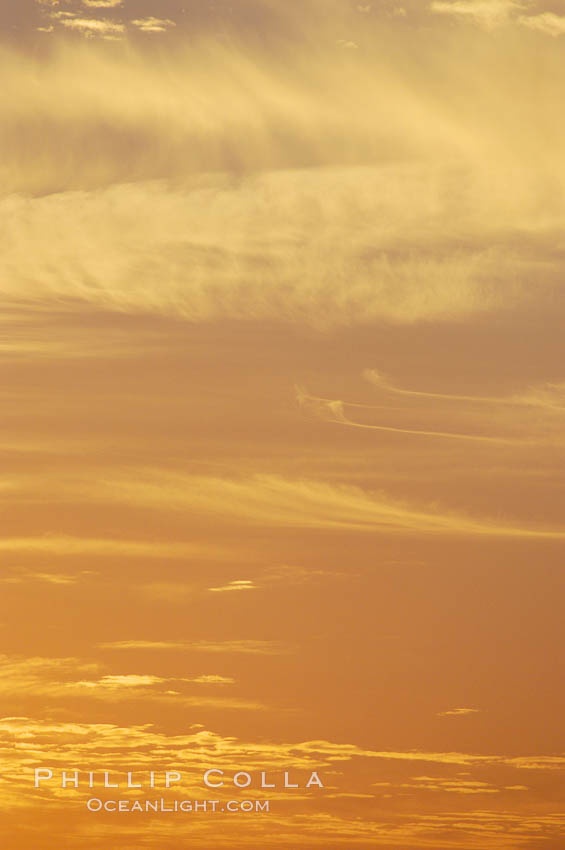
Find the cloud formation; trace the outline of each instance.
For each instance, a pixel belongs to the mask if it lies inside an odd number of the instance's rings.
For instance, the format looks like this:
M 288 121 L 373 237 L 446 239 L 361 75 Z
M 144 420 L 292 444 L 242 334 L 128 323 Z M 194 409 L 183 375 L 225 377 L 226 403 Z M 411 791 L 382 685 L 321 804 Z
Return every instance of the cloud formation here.
M 524 26 L 536 31 L 553 37 L 557 37 L 565 34 L 565 16 L 550 12 L 545 12 L 540 14 L 520 17 L 520 23 Z
M 234 580 L 225 585 L 218 587 L 210 587 L 209 592 L 221 593 L 239 591 L 253 590 L 256 589 L 256 585 L 250 580 Z
M 452 431 L 426 430 L 422 428 L 410 428 L 398 426 L 356 421 L 346 415 L 345 410 L 348 407 L 382 411 L 384 406 L 359 405 L 336 399 L 326 399 L 311 395 L 302 388 L 297 388 L 297 398 L 300 405 L 305 411 L 318 417 L 327 422 L 357 428 L 403 435 L 467 441 L 498 445 L 514 445 L 527 444 L 532 442 L 501 436 L 491 436 L 482 434 L 460 433 Z
M 470 708 L 455 708 L 453 709 L 449 709 L 438 713 L 437 716 L 441 717 L 456 716 L 466 716 L 466 715 L 478 713 L 479 711 L 478 709 Z
M 518 394 L 503 397 L 491 396 L 480 396 L 427 392 L 401 388 L 395 385 L 376 369 L 367 369 L 362 373 L 366 380 L 378 389 L 394 394 L 414 398 L 429 399 L 455 402 L 467 402 L 480 405 L 520 406 L 546 409 L 560 413 L 565 413 L 565 383 L 547 383 L 540 386 L 531 387 Z
M 50 767 L 55 773 L 72 765 L 87 778 L 86 771 L 94 770 L 99 788 L 104 770 L 111 772 L 111 780 L 126 784 L 126 771 L 131 771 L 135 781 L 147 782 L 149 769 L 157 772 L 157 794 L 166 795 L 162 772 L 173 767 L 182 771 L 182 781 L 175 784 L 174 795 L 198 799 L 203 791 L 202 774 L 212 765 L 222 768 L 228 776 L 243 767 L 258 777 L 264 769 L 272 776 L 288 770 L 301 777 L 317 769 L 328 784 L 323 796 L 301 791 L 293 793 L 294 812 L 274 810 L 271 817 L 252 820 L 252 834 L 246 831 L 246 817 L 230 822 L 230 842 L 267 844 L 329 846 L 446 847 L 493 848 L 529 846 L 541 836 L 558 840 L 565 827 L 564 815 L 536 809 L 527 793 L 541 770 L 543 783 L 565 767 L 563 756 L 549 763 L 542 757 L 528 757 L 528 764 L 513 764 L 505 756 L 442 752 L 384 752 L 327 740 L 251 740 L 244 736 L 224 736 L 199 723 L 179 733 L 170 733 L 152 724 L 69 721 L 39 719 L 28 715 L 0 718 L 0 759 L 6 787 L 5 797 L 16 810 L 37 807 L 38 791 L 33 790 L 33 767 Z M 176 821 L 153 818 L 149 846 L 160 847 L 187 835 L 195 846 L 209 847 L 209 835 L 204 826 L 205 820 Z M 56 780 L 42 784 L 39 798 L 53 809 L 65 809 L 65 828 L 69 829 L 69 796 L 78 803 L 93 793 L 86 785 L 63 792 Z M 146 825 L 120 827 L 121 842 L 146 842 Z M 430 814 L 426 807 L 415 812 L 406 797 L 434 794 L 434 812 Z M 528 787 L 509 778 L 509 771 L 535 765 L 535 774 L 528 773 Z M 449 800 L 466 796 L 481 800 L 478 809 L 450 805 Z M 214 796 L 221 800 L 233 798 L 233 787 L 215 789 Z M 379 807 L 378 819 L 366 814 L 368 800 Z M 502 807 L 492 810 L 487 800 L 502 796 Z M 402 808 L 386 807 L 386 798 L 398 798 Z M 269 799 L 282 801 L 286 796 L 271 790 Z M 362 781 L 352 772 L 355 766 L 363 765 Z M 415 768 L 424 765 L 425 773 L 414 775 Z M 523 809 L 515 808 L 525 797 L 528 801 Z M 110 834 L 97 833 L 98 840 L 110 838 Z M 123 791 L 119 795 L 130 797 L 131 792 Z M 368 785 L 368 776 L 378 780 Z M 345 782 L 350 791 L 340 791 Z
M 120 7 L 124 5 L 124 0 L 82 0 L 82 4 L 87 7 L 94 8 L 100 8 L 109 9 L 116 8 Z
M 465 255 L 445 244 L 434 257 L 419 258 L 409 249 L 396 250 L 389 223 L 374 219 L 373 198 L 389 190 L 394 174 L 367 171 L 270 174 L 236 183 L 209 177 L 207 188 L 172 187 L 159 183 L 140 183 L 87 194 L 68 193 L 30 200 L 12 198 L 2 206 L 12 217 L 12 236 L 4 245 L 0 268 L 5 274 L 4 298 L 40 300 L 54 297 L 84 310 L 94 308 L 123 312 L 167 314 L 201 322 L 223 319 L 298 322 L 324 328 L 383 320 L 409 324 L 427 319 L 442 321 L 503 307 L 504 300 L 487 281 L 508 278 L 505 294 L 512 302 L 529 298 L 524 284 L 539 264 L 535 260 L 516 258 L 500 247 L 490 252 L 478 248 Z M 550 285 L 551 268 L 536 271 L 539 286 Z M 24 249 L 30 238 L 36 247 L 32 256 Z M 339 231 L 352 234 L 347 240 L 334 238 Z
M 59 23 L 64 27 L 68 29 L 76 30 L 83 34 L 90 36 L 97 35 L 104 37 L 120 35 L 125 31 L 125 26 L 121 23 L 107 19 L 89 18 L 80 18 L 74 17 L 63 17 L 59 18 Z
M 368 492 L 359 487 L 338 485 L 316 480 L 286 478 L 274 475 L 257 475 L 247 478 L 233 479 L 140 471 L 135 479 L 114 477 L 97 486 L 84 488 L 84 496 L 89 500 L 129 504 L 161 510 L 184 510 L 194 515 L 220 516 L 226 522 L 242 522 L 265 527 L 289 527 L 319 529 L 343 529 L 386 534 L 405 533 L 497 537 L 513 539 L 556 540 L 565 538 L 565 530 L 560 528 L 530 527 L 497 520 L 481 519 L 449 512 L 436 506 L 426 508 L 395 501 L 385 494 Z M 78 497 L 81 487 L 73 489 Z
M 134 19 L 130 22 L 143 33 L 163 33 L 177 25 L 172 19 L 163 19 L 149 16 L 151 17 Z
M 185 512 L 193 516 L 214 516 L 226 523 L 243 523 L 263 527 L 325 529 L 339 529 L 386 534 L 409 533 L 418 535 L 469 536 L 531 540 L 559 540 L 565 538 L 565 528 L 526 526 L 506 521 L 484 519 L 453 512 L 438 506 L 420 506 L 392 499 L 386 493 L 366 491 L 360 487 L 335 484 L 322 480 L 289 478 L 277 475 L 258 474 L 245 477 L 225 478 L 166 472 L 156 469 L 140 468 L 118 474 L 112 469 L 96 480 L 72 479 L 58 480 L 58 494 L 91 504 L 119 504 L 164 511 Z M 215 547 L 178 543 L 137 543 L 44 537 L 0 540 L 0 551 L 47 551 L 71 553 L 116 554 L 154 556 L 159 554 L 181 558 L 202 553 L 214 557 L 218 554 Z M 26 490 L 22 489 L 18 498 L 25 498 Z
M 297 402 L 305 413 L 333 424 L 368 430 L 394 433 L 402 435 L 474 442 L 479 444 L 530 449 L 543 444 L 560 444 L 563 440 L 563 416 L 565 412 L 565 382 L 549 383 L 528 388 L 519 393 L 503 396 L 476 396 L 404 389 L 392 384 L 379 370 L 365 369 L 363 377 L 379 391 L 378 403 L 372 404 L 313 396 L 302 387 L 296 387 Z M 431 420 L 435 429 L 425 425 Z M 397 404 L 390 402 L 391 396 Z M 437 427 L 444 423 L 444 428 Z
M 30 56 L 3 49 L 0 59 L 5 92 L 0 117 L 5 130 L 0 141 L 0 177 L 7 191 L 0 204 L 9 226 L 0 245 L 4 300 L 73 305 L 73 309 L 168 314 L 199 323 L 227 319 L 300 323 L 324 329 L 383 321 L 408 325 L 424 321 L 446 322 L 550 300 L 561 285 L 562 251 L 553 238 L 565 219 L 559 186 L 565 183 L 561 155 L 565 130 L 559 118 L 561 55 L 549 48 L 543 109 L 536 98 L 524 100 L 521 71 L 506 76 L 502 70 L 514 61 L 512 42 L 490 48 L 480 69 L 457 48 L 458 96 L 445 87 L 455 60 L 449 34 L 444 49 L 428 56 L 425 40 L 414 41 L 415 62 L 400 66 L 381 33 L 382 51 L 342 51 L 360 58 L 330 62 L 326 50 L 307 41 L 296 46 L 291 64 L 281 44 L 264 53 L 196 41 L 189 51 L 176 46 L 158 60 L 149 63 L 138 48 L 56 43 L 39 70 Z M 118 36 L 124 25 L 115 20 L 77 17 L 65 11 L 61 26 Z M 520 118 L 502 106 L 520 95 Z M 164 27 L 168 19 L 148 19 L 152 28 Z M 59 156 L 64 138 L 66 157 Z
M 87 700 L 103 701 L 112 703 L 130 700 L 209 708 L 252 710 L 264 710 L 265 706 L 258 702 L 238 697 L 211 695 L 207 689 L 228 686 L 236 683 L 233 678 L 215 674 L 200 673 L 193 676 L 165 677 L 149 673 L 108 673 L 101 663 L 78 658 L 30 657 L 1 655 L 0 689 L 3 699 L 20 699 L 39 698 L 47 700 L 66 700 L 77 697 Z
M 103 649 L 122 650 L 176 650 L 210 653 L 265 655 L 273 655 L 286 654 L 290 649 L 283 644 L 275 641 L 249 640 L 236 640 L 232 639 L 215 641 L 209 640 L 203 640 L 182 642 L 174 641 L 128 640 L 102 643 L 98 646 Z
M 41 537 L 11 538 L 0 538 L 0 551 L 28 553 L 42 552 L 60 555 L 77 555 L 84 554 L 105 556 L 116 555 L 123 557 L 144 557 L 155 558 L 162 557 L 183 559 L 191 556 L 206 557 L 226 556 L 226 549 L 173 542 L 169 543 L 85 538 L 79 537 L 49 535 Z
M 429 7 L 433 13 L 452 16 L 464 19 L 469 19 L 489 29 L 509 23 L 512 19 L 514 13 L 524 8 L 525 4 L 519 0 L 434 0 Z

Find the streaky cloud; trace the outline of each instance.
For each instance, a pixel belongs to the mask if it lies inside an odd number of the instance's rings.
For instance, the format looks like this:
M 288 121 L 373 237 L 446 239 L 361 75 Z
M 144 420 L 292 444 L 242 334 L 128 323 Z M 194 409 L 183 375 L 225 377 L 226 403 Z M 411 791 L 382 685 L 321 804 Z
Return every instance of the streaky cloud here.
M 155 650 L 190 651 L 223 654 L 266 655 L 277 655 L 286 654 L 291 650 L 288 646 L 282 643 L 274 641 L 250 640 L 202 640 L 182 642 L 175 641 L 141 640 L 131 640 L 108 642 L 99 644 L 99 648 L 114 650 Z
M 83 554 L 104 556 L 137 557 L 158 558 L 156 557 L 179 558 L 226 555 L 226 550 L 212 545 L 202 546 L 177 542 L 152 542 L 67 536 L 46 535 L 34 537 L 11 537 L 0 538 L 0 551 L 26 553 L 47 553 L 61 555 L 78 555 Z
M 383 406 L 359 405 L 339 400 L 332 400 L 310 395 L 303 388 L 297 388 L 297 397 L 299 402 L 304 409 L 327 422 L 366 430 L 393 433 L 406 435 L 468 441 L 495 445 L 518 446 L 536 445 L 536 441 L 532 439 L 521 439 L 517 438 L 433 430 L 418 429 L 357 422 L 347 417 L 344 410 L 348 406 L 382 410 Z
M 295 479 L 274 475 L 259 474 L 241 478 L 223 478 L 164 472 L 157 470 L 139 469 L 134 477 L 129 473 L 122 476 L 110 473 L 99 485 L 69 485 L 68 492 L 74 493 L 75 498 L 134 505 L 167 511 L 186 511 L 190 514 L 218 516 L 225 522 L 245 523 L 265 527 L 287 527 L 319 529 L 346 529 L 371 533 L 391 534 L 400 533 L 501 537 L 515 539 L 549 540 L 565 538 L 565 529 L 532 527 L 451 513 L 437 506 L 421 508 L 394 500 L 385 494 L 365 491 L 361 487 L 340 485 L 312 479 Z
M 531 387 L 520 394 L 505 396 L 481 396 L 439 393 L 410 390 L 398 387 L 389 381 L 382 373 L 375 369 L 366 369 L 362 372 L 366 380 L 377 388 L 393 394 L 409 397 L 441 400 L 457 402 L 461 401 L 476 404 L 480 404 L 536 407 L 565 412 L 565 383 L 548 383 L 538 386 Z M 352 403 L 350 406 L 359 406 Z

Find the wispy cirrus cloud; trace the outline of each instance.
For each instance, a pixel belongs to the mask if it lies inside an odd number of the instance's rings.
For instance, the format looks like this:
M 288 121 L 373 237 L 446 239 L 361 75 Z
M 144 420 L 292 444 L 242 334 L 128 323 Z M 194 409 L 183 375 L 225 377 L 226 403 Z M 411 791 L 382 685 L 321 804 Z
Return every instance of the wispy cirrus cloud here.
M 76 573 L 65 573 L 50 571 L 35 571 L 18 568 L 13 568 L 8 570 L 6 575 L 0 576 L 0 583 L 17 585 L 35 583 L 45 584 L 62 587 L 74 586 L 80 581 L 92 575 L 92 571 L 82 570 Z
M 127 640 L 123 641 L 119 641 L 102 643 L 98 646 L 103 649 L 147 650 L 175 650 L 188 648 L 192 645 L 183 642 L 171 641 L 145 640 Z
M 191 680 L 193 682 L 197 684 L 204 684 L 221 685 L 234 684 L 235 680 L 231 677 L 227 677 L 215 674 L 203 674 Z
M 76 687 L 90 689 L 95 692 L 99 689 L 113 691 L 131 688 L 139 688 L 169 683 L 169 687 L 178 687 L 179 683 L 214 685 L 235 684 L 235 679 L 214 674 L 204 674 L 191 678 L 165 678 L 154 675 L 126 674 L 113 675 L 107 674 L 96 680 L 81 680 L 76 683 Z M 178 691 L 165 690 L 165 695 L 180 695 Z
M 301 406 L 305 411 L 318 417 L 327 422 L 354 428 L 411 436 L 453 440 L 460 440 L 493 445 L 515 446 L 532 444 L 533 440 L 510 437 L 468 433 L 454 431 L 426 430 L 425 428 L 405 427 L 398 425 L 370 422 L 362 422 L 349 417 L 346 413 L 347 408 L 385 411 L 390 416 L 391 410 L 385 406 L 375 406 L 351 403 L 337 399 L 327 399 L 311 395 L 303 388 L 297 388 L 297 398 Z
M 547 383 L 537 386 L 530 387 L 519 393 L 506 396 L 478 396 L 420 391 L 400 387 L 391 382 L 388 378 L 376 369 L 366 369 L 363 373 L 364 378 L 375 387 L 386 392 L 407 397 L 456 402 L 467 402 L 480 405 L 507 406 L 540 408 L 565 414 L 565 382 L 559 383 Z
M 136 541 L 113 539 L 102 539 L 67 536 L 45 535 L 46 536 L 13 538 L 8 537 L 0 538 L 0 551 L 6 552 L 35 553 L 47 553 L 61 555 L 77 555 L 84 554 L 105 556 L 116 555 L 127 557 L 149 557 L 185 558 L 190 556 L 207 557 L 215 557 L 219 555 L 226 555 L 226 549 L 195 545 L 189 543 Z
M 195 641 L 141 640 L 134 639 L 101 643 L 98 647 L 102 649 L 119 650 L 191 651 L 195 652 L 255 655 L 280 655 L 289 653 L 289 647 L 282 643 L 274 641 L 252 640 L 199 640 Z
M 386 534 L 404 533 L 540 540 L 565 539 L 565 529 L 530 525 L 479 518 L 451 511 L 438 505 L 422 506 L 396 500 L 384 493 L 367 491 L 360 487 L 343 485 L 315 479 L 299 479 L 275 475 L 260 474 L 235 478 L 191 475 L 148 468 L 137 468 L 119 474 L 110 469 L 95 481 L 71 477 L 57 480 L 57 493 L 90 504 L 102 503 L 128 505 L 155 510 L 183 512 L 193 516 L 215 516 L 227 523 L 280 528 L 338 529 Z M 162 554 L 182 558 L 200 553 L 213 557 L 218 554 L 217 548 L 183 543 L 136 543 L 124 541 L 89 541 L 78 538 L 44 538 L 0 539 L 0 551 L 36 551 L 108 553 L 151 556 Z M 13 490 L 20 500 L 28 498 L 27 481 L 23 479 L 19 490 Z M 51 492 L 48 479 L 41 485 Z M 33 499 L 37 498 L 37 482 L 35 482 Z M 219 547 L 223 557 L 226 550 Z
M 563 440 L 562 422 L 565 411 L 565 383 L 549 383 L 528 388 L 519 393 L 502 396 L 475 396 L 406 389 L 394 385 L 379 371 L 367 368 L 362 375 L 380 392 L 375 404 L 314 396 L 301 387 L 296 388 L 297 402 L 305 413 L 333 424 L 361 429 L 393 433 L 401 435 L 473 442 L 485 445 L 530 448 L 543 444 L 556 444 Z M 435 427 L 426 426 L 431 419 Z M 438 425 L 445 422 L 444 429 Z M 391 396 L 396 403 L 390 403 Z
M 474 518 L 437 508 L 421 508 L 390 499 L 386 494 L 367 492 L 357 486 L 342 486 L 315 480 L 291 479 L 273 475 L 259 475 L 238 479 L 228 479 L 156 473 L 139 471 L 135 480 L 115 476 L 105 484 L 86 488 L 85 495 L 90 499 L 100 499 L 166 510 L 184 510 L 267 527 L 338 528 L 380 533 L 410 532 L 418 534 L 467 535 L 521 539 L 565 539 L 565 529 L 527 527 Z

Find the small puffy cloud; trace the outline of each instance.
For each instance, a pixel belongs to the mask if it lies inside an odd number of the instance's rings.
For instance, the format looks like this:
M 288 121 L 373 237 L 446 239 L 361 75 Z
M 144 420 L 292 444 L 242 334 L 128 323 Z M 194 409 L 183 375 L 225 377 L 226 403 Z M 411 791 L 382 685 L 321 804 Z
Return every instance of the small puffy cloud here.
M 119 7 L 123 5 L 123 0 L 82 0 L 82 4 L 87 7 L 92 8 L 99 8 L 110 9 Z
M 519 19 L 520 24 L 529 28 L 550 36 L 555 37 L 565 34 L 565 16 L 561 16 L 551 12 L 546 12 L 541 14 L 530 16 L 521 16 Z
M 147 17 L 132 20 L 132 24 L 142 32 L 147 33 L 162 33 L 176 26 L 176 24 L 173 20 L 167 19 L 162 19 L 154 17 Z
M 151 675 L 142 675 L 131 674 L 127 675 L 106 675 L 96 681 L 80 681 L 75 684 L 81 687 L 90 688 L 94 689 L 99 688 L 113 690 L 124 688 L 141 687 L 146 687 L 162 683 L 166 680 L 159 677 Z
M 439 713 L 436 715 L 440 717 L 453 716 L 463 716 L 471 714 L 479 713 L 479 709 L 467 708 L 461 707 L 463 708 L 458 708 L 450 709 Z
M 116 37 L 125 31 L 125 26 L 121 23 L 104 19 L 68 17 L 60 17 L 60 23 L 66 28 L 75 30 L 86 36 Z
M 239 580 L 230 582 L 226 585 L 218 587 L 213 587 L 209 588 L 209 592 L 222 592 L 243 591 L 256 589 L 256 585 L 252 581 L 246 580 Z

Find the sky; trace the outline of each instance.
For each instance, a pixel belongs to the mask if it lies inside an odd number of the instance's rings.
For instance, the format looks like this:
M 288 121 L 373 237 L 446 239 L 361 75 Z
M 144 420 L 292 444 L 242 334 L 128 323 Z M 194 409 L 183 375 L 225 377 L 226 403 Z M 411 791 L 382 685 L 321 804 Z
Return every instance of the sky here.
M 185 843 L 204 848 L 355 848 L 529 850 L 565 848 L 565 758 L 563 661 L 565 374 L 564 318 L 565 129 L 561 85 L 565 68 L 565 3 L 548 0 L 232 0 L 0 0 L 0 376 L 2 407 L 0 438 L 0 839 L 6 850 L 174 850 Z M 93 796 L 105 799 L 270 800 L 269 813 L 90 813 L 85 804 Z M 119 790 L 60 787 L 61 770 L 119 777 Z M 144 776 L 181 771 L 173 789 L 122 788 L 127 771 Z M 225 770 L 226 787 L 210 791 L 202 779 L 209 767 Z M 240 770 L 254 776 L 250 789 L 235 789 L 230 778 Z M 34 769 L 52 769 L 55 778 L 34 788 Z M 325 787 L 305 786 L 314 770 Z M 260 789 L 261 771 L 276 789 Z M 286 771 L 298 789 L 282 788 Z

